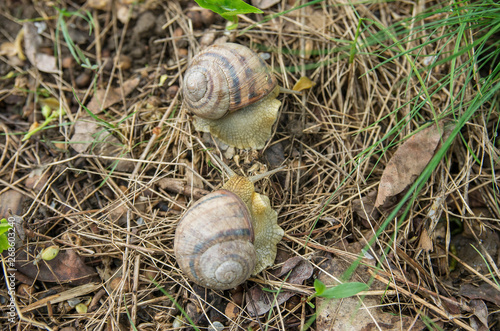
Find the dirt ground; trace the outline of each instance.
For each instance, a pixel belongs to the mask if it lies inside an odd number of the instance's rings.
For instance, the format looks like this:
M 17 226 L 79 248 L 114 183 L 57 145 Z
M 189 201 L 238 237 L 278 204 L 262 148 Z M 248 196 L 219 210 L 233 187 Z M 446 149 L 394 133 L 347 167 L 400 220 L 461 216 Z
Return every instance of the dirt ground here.
M 208 330 L 499 330 L 500 288 L 499 282 L 500 160 L 498 94 L 490 93 L 483 83 L 499 63 L 495 57 L 479 67 L 470 60 L 477 50 L 459 51 L 482 36 L 480 31 L 441 23 L 455 15 L 444 3 L 428 1 L 362 2 L 354 5 L 331 1 L 277 1 L 261 14 L 240 15 L 237 29 L 227 30 L 228 21 L 191 1 L 64 0 L 48 1 L 2 0 L 0 8 L 0 216 L 14 227 L 2 235 L 13 247 L 3 252 L 3 274 L 0 288 L 1 330 Z M 215 153 L 237 175 L 249 177 L 283 166 L 282 170 L 255 183 L 255 191 L 269 198 L 283 232 L 274 264 L 231 290 L 210 290 L 194 284 L 180 268 L 174 253 L 174 237 L 178 222 L 195 201 L 226 183 L 230 175 L 211 157 Z M 263 149 L 238 149 L 194 128 L 194 118 L 183 102 L 182 79 L 193 57 L 209 45 L 232 42 L 250 47 L 266 62 L 282 87 L 298 90 L 299 78 L 305 86 L 301 94 L 279 94 L 279 113 Z M 321 297 L 317 280 L 329 287 L 352 282 L 344 299 Z M 207 220 L 207 231 L 220 226 L 215 220 Z M 484 43 L 498 46 L 498 33 Z M 360 293 L 352 289 L 359 283 L 367 284 Z

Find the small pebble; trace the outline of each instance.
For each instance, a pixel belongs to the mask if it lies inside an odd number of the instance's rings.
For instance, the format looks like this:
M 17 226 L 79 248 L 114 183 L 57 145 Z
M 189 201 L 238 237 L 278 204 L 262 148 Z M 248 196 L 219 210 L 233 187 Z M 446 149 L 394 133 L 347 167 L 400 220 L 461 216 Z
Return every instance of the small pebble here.
M 173 85 L 169 87 L 168 87 L 166 91 L 167 98 L 171 99 L 174 98 L 177 93 L 179 89 L 179 86 L 177 85 Z
M 145 11 L 147 12 L 142 13 L 140 17 L 139 17 L 133 30 L 135 35 L 141 36 L 149 34 L 154 29 L 156 22 L 156 18 L 154 14 L 149 11 Z
M 67 57 L 65 57 L 62 61 L 62 67 L 65 69 L 71 68 L 73 66 L 74 62 L 73 58 L 69 56 Z
M 260 58 L 264 60 L 265 61 L 271 58 L 271 57 L 270 53 L 264 52 L 265 53 L 261 53 L 259 54 Z
M 182 48 L 178 49 L 178 53 L 180 59 L 185 58 L 188 56 L 188 50 L 185 48 Z
M 208 27 L 214 23 L 216 17 L 214 12 L 208 9 L 203 9 L 201 12 L 201 17 L 203 24 Z
M 170 209 L 167 203 L 165 202 L 160 202 L 152 209 L 157 209 L 162 212 L 168 212 Z
M 109 284 L 109 287 L 114 291 L 118 289 L 122 281 L 122 277 L 116 277 L 112 279 Z M 129 288 L 127 283 L 124 283 L 123 286 L 123 290 L 124 292 L 128 292 Z
M 144 55 L 144 49 L 139 47 L 136 47 L 131 50 L 129 54 L 130 54 L 131 57 L 135 59 L 139 59 L 143 57 Z
M 91 81 L 91 75 L 86 72 L 84 72 L 82 73 L 76 77 L 75 82 L 77 86 L 77 87 L 82 88 L 88 87 Z
M 214 321 L 211 326 L 208 327 L 208 330 L 211 331 L 222 331 L 224 329 L 224 325 L 220 322 L 218 321 Z
M 78 298 L 72 298 L 67 301 L 67 303 L 68 303 L 70 307 L 74 308 L 77 304 L 81 303 L 81 300 Z
M 17 289 L 17 294 L 23 296 L 32 296 L 36 291 L 34 287 L 26 284 L 20 284 Z
M 121 54 L 118 59 L 117 63 L 117 67 L 122 69 L 123 70 L 128 70 L 131 68 L 132 64 L 132 60 L 129 56 L 122 54 Z
M 172 326 L 174 329 L 181 328 L 184 324 L 183 320 L 183 316 L 181 315 L 177 315 L 179 316 L 176 316 L 172 324 Z
M 193 29 L 198 30 L 196 29 L 201 29 L 203 26 L 202 16 L 199 10 L 192 10 L 187 13 L 186 16 L 192 21 Z
M 111 7 L 111 2 L 106 0 L 88 0 L 88 2 L 87 3 L 90 8 L 100 10 L 104 10 L 109 9 L 110 5 Z
M 187 41 L 184 37 L 184 32 L 182 28 L 178 27 L 174 30 L 173 35 L 177 46 L 181 48 L 185 48 L 188 46 L 188 42 Z
M 212 44 L 215 39 L 215 33 L 213 32 L 207 32 L 203 34 L 200 40 L 200 44 L 203 46 L 208 46 Z
M 104 70 L 109 72 L 110 71 L 113 69 L 113 61 L 110 57 L 106 58 L 103 57 L 103 68 Z

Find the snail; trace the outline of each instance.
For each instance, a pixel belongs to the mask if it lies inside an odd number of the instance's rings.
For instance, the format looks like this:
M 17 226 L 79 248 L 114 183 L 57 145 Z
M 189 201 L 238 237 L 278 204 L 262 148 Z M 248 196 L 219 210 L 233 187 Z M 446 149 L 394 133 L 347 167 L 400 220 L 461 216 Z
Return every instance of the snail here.
M 210 133 L 226 144 L 244 149 L 249 148 L 259 149 L 263 148 L 267 140 L 271 137 L 272 127 L 277 118 L 281 102 L 275 98 L 280 92 L 297 93 L 278 86 L 276 77 L 272 74 L 269 66 L 255 53 L 247 47 L 233 43 L 211 45 L 193 58 L 185 74 L 183 82 L 183 97 L 185 108 L 194 114 L 194 123 L 196 130 Z
M 220 189 L 208 194 L 193 204 L 180 220 L 175 233 L 174 248 L 176 259 L 181 269 L 192 281 L 204 287 L 217 290 L 231 289 L 246 281 L 251 275 L 255 275 L 274 263 L 278 243 L 282 238 L 285 232 L 277 225 L 277 212 L 272 209 L 268 197 L 255 192 L 253 183 L 282 169 L 280 168 L 248 178 L 234 174 L 225 164 L 219 161 L 231 178 Z

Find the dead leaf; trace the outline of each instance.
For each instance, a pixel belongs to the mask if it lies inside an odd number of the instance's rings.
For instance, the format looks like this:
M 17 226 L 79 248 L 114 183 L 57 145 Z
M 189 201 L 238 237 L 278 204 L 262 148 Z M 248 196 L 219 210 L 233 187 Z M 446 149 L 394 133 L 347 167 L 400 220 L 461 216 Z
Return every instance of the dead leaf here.
M 40 246 L 36 250 L 34 245 L 31 245 L 26 248 L 18 250 L 15 257 L 15 267 L 17 271 L 35 280 L 46 282 L 69 283 L 75 285 L 82 285 L 92 281 L 98 281 L 96 271 L 91 267 L 87 266 L 76 252 L 70 249 L 61 251 L 53 260 L 47 261 L 41 260 L 37 265 L 33 264 L 35 258 L 41 250 Z
M 362 306 L 358 297 L 350 297 L 339 300 L 328 299 L 317 297 L 316 302 L 316 307 L 321 308 L 317 310 L 317 330 L 336 330 L 340 331 L 349 330 L 377 330 L 380 326 L 384 331 L 397 330 L 408 330 L 410 325 L 414 322 L 412 330 L 424 330 L 425 325 L 420 320 L 414 321 L 413 317 L 403 315 L 399 316 L 384 312 L 380 306 L 381 296 L 364 296 Z M 339 258 L 333 258 L 320 265 L 326 271 L 319 274 L 319 278 L 325 285 L 329 286 L 337 284 L 331 276 L 339 278 L 349 266 L 349 263 Z M 367 282 L 371 278 L 367 270 L 366 266 L 360 265 L 351 279 Z M 370 287 L 371 290 L 386 288 L 381 282 L 375 280 Z
M 49 73 L 60 73 L 57 69 L 56 62 L 56 57 L 39 52 L 39 48 L 42 42 L 41 36 L 37 33 L 37 29 L 32 22 L 27 22 L 23 24 L 24 32 L 24 42 L 25 52 L 27 57 L 34 66 L 38 68 L 38 70 Z
M 312 273 L 310 273 L 312 265 L 306 260 L 300 256 L 296 256 L 287 260 L 283 265 L 278 277 L 282 276 L 289 272 L 293 270 L 293 271 L 287 279 L 287 282 L 294 284 L 301 284 L 305 280 L 311 277 Z
M 107 156 L 126 159 L 131 157 L 127 146 L 120 142 L 113 134 L 90 118 L 78 119 L 74 126 L 74 133 L 70 140 L 70 144 L 74 150 L 80 153 L 88 152 L 100 156 Z M 133 162 L 126 160 L 119 160 L 114 170 L 123 171 L 131 171 L 134 166 Z M 108 165 L 113 164 L 117 160 L 109 159 L 103 159 L 103 162 Z
M 249 313 L 253 316 L 258 316 L 264 314 L 272 308 L 272 304 L 279 305 L 283 303 L 296 294 L 295 292 L 286 291 L 279 293 L 275 299 L 275 294 L 263 291 L 260 287 L 256 286 L 251 288 L 249 292 L 251 299 L 255 305 L 252 304 L 247 308 Z M 304 280 L 308 279 L 312 276 L 313 270 L 311 263 L 300 256 L 296 256 L 287 260 L 284 264 L 278 276 L 279 277 L 289 273 L 289 274 L 285 281 L 290 284 L 302 284 Z
M 100 113 L 103 109 L 107 108 L 121 101 L 135 89 L 139 83 L 140 79 L 138 78 L 131 78 L 124 82 L 122 87 L 118 87 L 110 89 L 106 96 L 106 89 L 98 89 L 91 100 L 88 104 L 87 107 L 92 113 L 96 114 Z
M 422 249 L 428 251 L 432 251 L 433 249 L 433 244 L 432 240 L 427 231 L 424 227 L 420 235 L 420 239 L 418 245 L 418 249 Z
M 376 222 L 379 218 L 380 214 L 378 210 L 374 207 L 374 203 L 377 193 L 376 191 L 372 191 L 365 196 L 360 199 L 353 200 L 352 206 L 353 210 L 358 216 L 361 220 L 366 228 L 370 228 L 371 221 Z
M 108 217 L 109 220 L 114 223 L 120 226 L 122 226 L 126 224 L 126 214 L 129 209 L 129 206 L 125 204 L 117 205 L 115 204 L 117 203 L 110 203 Z
M 130 10 L 130 6 L 125 4 L 119 3 L 117 3 L 116 6 L 116 15 L 119 21 L 123 24 L 127 24 L 132 18 L 131 12 Z
M 264 155 L 267 162 L 271 167 L 272 168 L 279 167 L 285 160 L 285 156 L 283 144 L 281 142 L 278 142 L 274 143 L 264 150 Z
M 229 302 L 226 307 L 225 310 L 225 314 L 229 319 L 234 320 L 239 316 L 239 308 L 235 303 L 231 302 Z
M 479 286 L 475 286 L 471 284 L 465 284 L 460 287 L 459 294 L 466 297 L 470 299 L 479 299 L 487 301 L 492 303 L 500 307 L 500 292 L 487 283 L 484 283 Z
M 320 9 L 318 9 L 314 6 L 307 6 L 298 11 L 292 11 L 288 13 L 287 17 L 289 17 L 293 20 L 300 20 L 305 18 L 304 25 L 318 33 L 324 33 L 328 31 L 329 27 L 328 21 L 330 18 Z M 286 22 L 282 29 L 290 31 L 294 29 L 295 22 L 291 21 L 290 22 Z
M 93 144 L 96 139 L 94 136 L 100 130 L 104 130 L 96 122 L 89 118 L 77 120 L 74 126 L 74 133 L 70 141 L 72 148 L 79 153 L 83 153 Z
M 475 239 L 467 237 L 465 233 L 452 236 L 451 241 L 451 245 L 456 250 L 455 254 L 462 262 L 457 265 L 457 269 L 463 272 L 467 272 L 467 268 L 462 264 L 465 264 L 482 273 L 488 273 L 489 269 L 488 265 L 485 261 L 484 257 L 485 253 L 489 254 L 494 261 L 496 258 L 500 239 L 496 232 L 491 231 L 491 235 L 479 241 Z M 483 250 L 483 253 L 479 253 Z
M 375 207 L 380 207 L 389 202 L 389 199 L 404 191 L 421 173 L 434 155 L 435 151 L 441 140 L 444 129 L 443 124 L 438 128 L 434 125 L 429 127 L 418 132 L 411 137 L 400 146 L 389 161 L 383 172 L 380 182 Z
M 31 189 L 38 193 L 39 192 L 40 192 L 47 183 L 49 179 L 50 175 L 49 172 L 45 171 L 45 167 L 38 167 L 31 171 L 28 177 L 25 181 L 25 187 L 31 190 Z
M 485 303 L 481 300 L 474 299 L 470 301 L 469 306 L 473 309 L 473 313 L 481 323 L 483 325 L 478 328 L 478 330 L 489 330 L 488 325 L 488 309 Z
M 0 194 L 0 219 L 10 217 L 12 212 L 12 215 L 20 215 L 22 212 L 22 205 L 24 201 L 24 195 L 19 192 L 12 190 L 8 190 Z
M 307 77 L 303 76 L 296 82 L 292 89 L 292 90 L 297 91 L 301 91 L 303 90 L 312 88 L 316 84 Z

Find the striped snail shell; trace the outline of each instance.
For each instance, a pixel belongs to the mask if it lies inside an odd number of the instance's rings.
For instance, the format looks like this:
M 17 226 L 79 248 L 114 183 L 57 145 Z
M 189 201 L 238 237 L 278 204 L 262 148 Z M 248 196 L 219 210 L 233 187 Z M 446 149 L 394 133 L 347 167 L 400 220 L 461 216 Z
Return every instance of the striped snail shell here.
M 255 275 L 274 263 L 278 242 L 282 239 L 284 232 L 277 224 L 277 213 L 272 209 L 268 198 L 255 192 L 253 182 L 282 169 L 278 169 L 265 174 L 248 178 L 232 174 L 230 178 L 222 188 L 205 196 L 193 204 L 180 220 L 176 230 L 174 242 L 174 252 L 180 268 L 192 281 L 204 287 L 217 290 L 231 289 L 247 280 L 251 275 Z
M 221 118 L 227 114 L 252 104 L 270 94 L 277 87 L 277 80 L 266 63 L 255 53 L 247 47 L 233 43 L 225 43 L 210 46 L 193 58 L 191 63 L 185 74 L 183 83 L 184 101 L 187 109 L 199 117 L 212 120 Z
M 255 266 L 256 256 L 253 244 L 254 238 L 249 211 L 241 199 L 231 192 L 226 190 L 218 190 L 207 195 L 196 202 L 182 218 L 177 228 L 174 243 L 175 255 L 181 269 L 196 283 L 207 288 L 222 290 L 233 288 L 242 283 L 249 278 Z

